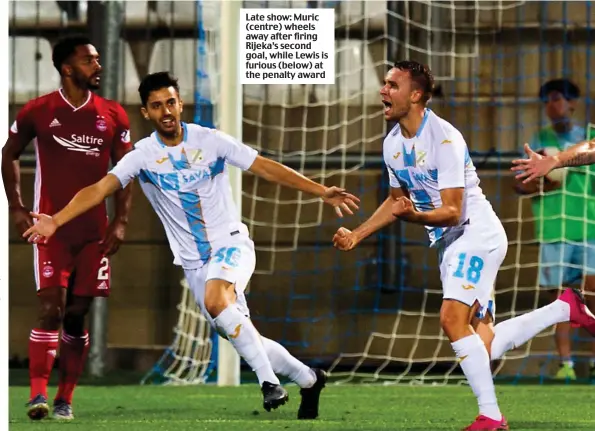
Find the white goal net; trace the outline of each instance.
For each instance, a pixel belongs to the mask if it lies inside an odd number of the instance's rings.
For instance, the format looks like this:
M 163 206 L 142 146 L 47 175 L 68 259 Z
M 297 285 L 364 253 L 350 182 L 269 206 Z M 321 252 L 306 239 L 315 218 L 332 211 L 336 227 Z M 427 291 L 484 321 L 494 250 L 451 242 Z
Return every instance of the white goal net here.
M 497 321 L 528 311 L 543 303 L 545 297 L 538 287 L 539 248 L 533 235 L 534 219 L 527 196 L 520 198 L 513 193 L 509 161 L 534 132 L 547 123 L 537 91 L 544 80 L 563 74 L 572 67 L 587 67 L 587 44 L 578 35 L 573 49 L 551 45 L 543 34 L 563 30 L 570 19 L 580 29 L 589 29 L 592 21 L 585 18 L 586 2 L 574 2 L 574 6 L 518 1 L 246 1 L 245 8 L 335 8 L 336 76 L 335 85 L 243 85 L 242 139 L 265 155 L 288 165 L 323 184 L 345 187 L 362 198 L 361 209 L 356 216 L 339 220 L 319 200 L 270 183 L 246 173 L 242 180 L 242 215 L 256 244 L 257 265 L 248 296 L 253 320 L 261 333 L 280 342 L 300 359 L 328 370 L 340 381 L 441 382 L 463 379 L 451 348 L 438 323 L 441 292 L 435 252 L 429 249 L 422 227 L 391 226 L 363 243 L 354 252 L 343 254 L 332 248 L 331 237 L 339 226 L 354 227 L 369 216 L 389 192 L 380 153 L 386 130 L 378 95 L 386 69 L 396 60 L 413 59 L 430 65 L 439 88 L 429 106 L 461 130 L 468 143 L 485 192 L 504 223 L 510 240 L 509 251 L 496 285 Z M 202 382 L 216 368 L 212 336 L 184 288 L 175 340 L 163 361 L 153 370 L 174 382 Z M 203 10 L 197 21 L 204 32 L 205 45 L 198 44 L 197 76 L 200 100 L 213 107 L 215 126 L 222 109 L 238 109 L 221 105 L 218 96 L 221 33 L 216 2 L 199 2 Z M 504 375 L 546 375 L 555 358 L 551 332 L 509 354 L 499 368 Z M 574 77 L 584 94 L 595 94 L 593 81 L 578 72 Z M 577 118 L 586 118 L 589 103 L 577 107 Z

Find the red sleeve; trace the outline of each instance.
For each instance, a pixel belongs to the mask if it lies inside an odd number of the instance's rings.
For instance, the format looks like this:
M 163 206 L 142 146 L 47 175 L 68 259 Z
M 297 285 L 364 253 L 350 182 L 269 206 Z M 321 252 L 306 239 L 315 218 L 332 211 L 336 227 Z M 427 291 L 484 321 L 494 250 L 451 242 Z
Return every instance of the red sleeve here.
M 13 138 L 18 138 L 27 142 L 28 142 L 35 138 L 36 134 L 34 121 L 36 104 L 34 100 L 27 103 L 18 113 L 15 120 L 12 124 L 9 130 L 9 136 Z
M 114 138 L 113 146 L 114 150 L 123 150 L 127 151 L 131 148 L 130 129 L 130 122 L 126 112 L 120 104 L 116 104 L 116 132 Z

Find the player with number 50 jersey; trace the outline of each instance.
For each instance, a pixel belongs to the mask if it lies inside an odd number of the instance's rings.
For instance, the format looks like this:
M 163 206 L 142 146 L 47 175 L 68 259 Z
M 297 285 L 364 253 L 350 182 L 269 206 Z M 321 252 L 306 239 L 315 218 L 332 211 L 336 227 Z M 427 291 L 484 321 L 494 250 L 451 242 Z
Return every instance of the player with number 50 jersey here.
M 186 279 L 202 312 L 213 328 L 227 339 L 255 372 L 261 386 L 264 410 L 270 411 L 286 403 L 289 395 L 279 382 L 277 373 L 286 376 L 300 386 L 302 399 L 298 412 L 299 419 L 315 419 L 318 415 L 320 394 L 327 378 L 322 370 L 311 369 L 292 356 L 283 346 L 259 334 L 251 321 L 244 292 L 255 268 L 256 259 L 253 243 L 235 208 L 228 177 L 228 165 L 234 166 L 270 181 L 320 197 L 322 201 L 334 207 L 338 215 L 358 208 L 356 197 L 336 187 L 325 187 L 281 164 L 258 155 L 256 150 L 219 131 L 180 121 L 184 103 L 180 98 L 178 80 L 167 72 L 158 72 L 146 76 L 139 87 L 143 116 L 153 124 L 155 132 L 135 145 L 135 149 L 128 154 L 103 179 L 79 192 L 68 205 L 52 217 L 41 213 L 33 215 L 40 221 L 23 234 L 33 243 L 42 243 L 52 237 L 59 227 L 99 204 L 105 197 L 127 186 L 135 177 L 139 178 L 142 189 L 161 220 L 166 232 L 175 263 L 183 267 Z

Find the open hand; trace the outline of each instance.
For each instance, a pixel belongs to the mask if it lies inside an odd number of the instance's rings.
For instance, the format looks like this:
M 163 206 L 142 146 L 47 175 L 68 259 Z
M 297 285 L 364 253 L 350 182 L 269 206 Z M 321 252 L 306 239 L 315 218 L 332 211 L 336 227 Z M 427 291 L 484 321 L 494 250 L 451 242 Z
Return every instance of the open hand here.
M 514 166 L 510 170 L 520 172 L 514 177 L 519 180 L 522 179 L 524 184 L 528 183 L 537 178 L 543 177 L 556 167 L 558 161 L 556 156 L 543 156 L 533 151 L 527 143 L 525 143 L 524 148 L 525 152 L 529 158 L 527 159 L 517 159 L 512 161 Z
M 353 232 L 346 228 L 340 227 L 336 233 L 333 237 L 333 246 L 342 251 L 349 251 L 355 248 L 359 242 L 356 236 Z
M 353 215 L 352 209 L 356 210 L 359 209 L 357 203 L 359 203 L 360 199 L 353 195 L 345 191 L 345 189 L 340 188 L 332 186 L 326 189 L 325 193 L 322 197 L 322 200 L 326 203 L 333 206 L 335 209 L 335 211 L 339 217 L 343 217 L 342 210 L 351 215 Z
M 30 212 L 31 217 L 38 221 L 34 224 L 22 234 L 23 237 L 28 239 L 28 242 L 37 244 L 40 243 L 47 243 L 48 239 L 54 234 L 58 227 L 56 223 L 52 217 L 48 215 Z

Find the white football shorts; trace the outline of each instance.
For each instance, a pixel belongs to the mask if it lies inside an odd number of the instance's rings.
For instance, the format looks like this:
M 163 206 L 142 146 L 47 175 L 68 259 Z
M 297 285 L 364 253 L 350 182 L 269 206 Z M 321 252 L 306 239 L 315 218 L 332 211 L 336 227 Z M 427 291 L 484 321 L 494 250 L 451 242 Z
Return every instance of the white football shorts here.
M 194 295 L 195 300 L 201 311 L 214 329 L 215 325 L 213 320 L 206 310 L 204 302 L 206 282 L 212 279 L 222 279 L 235 284 L 236 304 L 243 314 L 249 317 L 249 311 L 244 293 L 255 269 L 256 260 L 253 242 L 246 232 L 234 232 L 228 236 L 213 242 L 211 257 L 208 262 L 198 269 L 185 269 L 184 273 L 190 288 Z
M 482 319 L 488 310 L 495 321 L 495 282 L 500 267 L 507 253 L 508 243 L 505 231 L 500 221 L 495 215 L 484 215 L 483 219 L 472 218 L 456 232 L 452 232 L 444 238 L 445 242 L 438 245 L 440 271 L 443 290 L 443 299 L 453 299 L 472 306 L 478 301 L 480 306 L 476 316 Z

